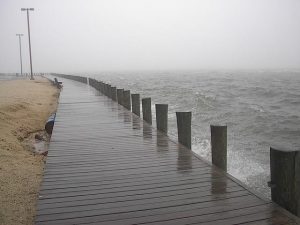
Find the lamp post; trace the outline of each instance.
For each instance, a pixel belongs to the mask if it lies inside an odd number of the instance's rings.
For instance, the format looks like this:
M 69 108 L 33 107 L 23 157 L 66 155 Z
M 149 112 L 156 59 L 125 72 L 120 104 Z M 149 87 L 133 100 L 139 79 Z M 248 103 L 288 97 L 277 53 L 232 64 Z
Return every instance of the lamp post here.
M 21 36 L 23 36 L 23 34 L 17 34 L 15 35 L 19 37 L 19 41 L 20 55 L 20 61 L 21 73 L 21 77 L 23 75 L 22 68 L 22 55 L 21 40 Z
M 33 79 L 32 63 L 31 47 L 30 31 L 29 15 L 29 11 L 34 11 L 34 8 L 21 8 L 21 11 L 27 11 L 27 15 L 28 31 L 29 47 L 30 63 L 31 74 L 31 78 L 29 79 L 33 80 L 34 78 Z

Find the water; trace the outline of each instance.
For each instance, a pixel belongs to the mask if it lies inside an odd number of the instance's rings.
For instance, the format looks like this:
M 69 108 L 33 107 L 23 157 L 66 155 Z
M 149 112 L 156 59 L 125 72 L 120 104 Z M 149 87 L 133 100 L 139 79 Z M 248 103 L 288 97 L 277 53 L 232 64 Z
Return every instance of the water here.
M 189 71 L 139 72 L 111 72 L 87 75 L 91 77 L 113 84 L 120 88 L 130 89 L 132 93 L 140 93 L 141 97 L 152 97 L 153 111 L 155 102 L 169 104 L 169 134 L 172 139 L 176 139 L 176 111 L 192 111 L 192 150 L 204 158 L 210 161 L 210 124 L 226 124 L 228 128 L 228 172 L 252 188 L 270 198 L 270 191 L 267 185 L 269 179 L 269 152 L 270 146 L 280 148 L 295 150 L 299 149 L 300 141 L 300 95 L 299 91 L 300 85 L 300 71 Z

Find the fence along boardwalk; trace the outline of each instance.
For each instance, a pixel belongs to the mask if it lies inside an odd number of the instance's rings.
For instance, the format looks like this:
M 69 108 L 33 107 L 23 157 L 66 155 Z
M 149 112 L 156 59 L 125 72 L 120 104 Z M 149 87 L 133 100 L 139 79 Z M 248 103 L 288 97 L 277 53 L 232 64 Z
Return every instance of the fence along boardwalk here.
M 167 136 L 157 131 L 124 108 L 87 85 L 74 81 L 62 79 L 64 87 L 62 91 L 51 141 L 37 208 L 36 224 L 106 224 L 122 225 L 131 224 L 223 224 L 297 224 L 295 218 L 271 202 L 263 200 L 253 194 L 219 170 L 194 156 L 192 152 L 184 147 L 169 140 Z

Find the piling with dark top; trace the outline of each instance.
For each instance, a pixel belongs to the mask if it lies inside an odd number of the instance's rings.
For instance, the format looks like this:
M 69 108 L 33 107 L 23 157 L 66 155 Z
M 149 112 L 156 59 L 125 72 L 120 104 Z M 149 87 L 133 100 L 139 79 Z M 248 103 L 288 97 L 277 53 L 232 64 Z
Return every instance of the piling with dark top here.
M 152 113 L 151 102 L 151 98 L 143 98 L 142 101 L 142 107 L 143 117 L 143 121 L 144 119 L 147 123 L 152 124 Z
M 108 86 L 105 82 L 104 84 L 105 96 L 108 96 Z
M 100 81 L 100 91 L 103 95 L 104 93 L 104 85 L 102 81 Z
M 103 81 L 103 94 L 106 95 L 106 85 Z
M 212 125 L 210 126 L 211 130 L 211 145 L 212 163 L 215 165 L 225 171 L 227 171 L 227 126 Z
M 101 91 L 100 86 L 100 82 L 98 81 L 97 80 L 96 88 L 100 93 Z
M 102 81 L 101 83 L 101 91 L 104 96 L 105 94 L 105 85 Z
M 191 123 L 192 113 L 190 112 L 176 112 L 177 123 L 178 135 L 178 141 L 185 146 L 190 149 L 191 149 Z
M 132 106 L 132 112 L 135 114 L 140 117 L 140 94 L 131 94 Z
M 105 95 L 108 96 L 108 84 L 105 83 Z
M 270 152 L 270 165 L 271 179 L 270 183 L 271 191 L 271 196 L 272 200 L 278 204 L 292 213 L 300 217 L 300 151 L 290 151 L 278 150 L 271 147 Z
M 155 104 L 156 110 L 156 121 L 157 129 L 165 133 L 169 132 L 168 131 L 168 105 L 166 104 Z
M 97 88 L 100 93 L 101 93 L 101 81 L 98 81 Z
M 124 90 L 123 95 L 123 103 L 124 103 L 123 105 L 126 109 L 131 110 L 131 101 L 130 90 Z
M 103 94 L 106 95 L 106 85 L 107 84 L 103 83 Z
M 117 91 L 116 87 L 111 87 L 111 96 L 112 100 L 116 101 L 117 99 L 117 93 L 116 89 Z
M 111 85 L 109 84 L 107 84 L 107 95 L 110 99 L 111 97 Z
M 108 96 L 109 96 L 109 88 L 108 84 L 105 83 L 105 95 Z
M 97 88 L 100 93 L 102 93 L 101 88 L 101 81 L 98 81 Z
M 124 89 L 117 89 L 117 102 L 121 105 L 123 105 L 123 95 Z

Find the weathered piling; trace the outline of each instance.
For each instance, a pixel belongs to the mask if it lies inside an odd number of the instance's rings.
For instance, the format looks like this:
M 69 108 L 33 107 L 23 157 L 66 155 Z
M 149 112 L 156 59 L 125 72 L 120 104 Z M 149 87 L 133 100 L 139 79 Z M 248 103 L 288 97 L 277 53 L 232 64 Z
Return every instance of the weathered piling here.
M 109 96 L 109 85 L 105 83 L 105 95 L 108 96 Z
M 103 96 L 104 94 L 105 96 L 105 85 L 102 81 L 101 83 Z
M 107 95 L 110 99 L 111 97 L 111 85 L 109 84 L 107 84 Z
M 140 94 L 131 94 L 132 104 L 132 112 L 138 116 L 140 117 Z
M 104 85 L 102 81 L 99 81 L 100 89 L 100 91 L 103 95 L 104 93 Z
M 227 171 L 227 126 L 210 125 L 211 131 L 211 145 L 212 163 L 215 165 L 225 171 Z
M 117 91 L 116 87 L 111 87 L 111 97 L 113 101 L 116 101 L 117 99 L 117 93 L 116 89 Z
M 123 105 L 123 95 L 124 89 L 117 89 L 117 100 L 118 104 Z
M 101 90 L 100 81 L 97 81 L 96 89 L 100 92 L 101 92 Z
M 142 101 L 142 105 L 143 121 L 144 119 L 147 123 L 152 124 L 152 113 L 151 102 L 151 98 L 143 98 Z
M 80 82 L 88 84 L 86 83 L 88 83 L 88 79 L 87 77 L 77 76 L 72 75 L 58 74 L 54 74 L 55 76 L 62 77 L 68 79 L 69 79 Z
M 271 196 L 272 200 L 281 206 L 299 217 L 300 217 L 300 151 L 290 151 L 278 150 L 271 147 L 270 150 L 270 165 L 271 179 L 270 183 L 271 191 Z
M 101 94 L 101 81 L 97 81 L 97 89 Z
M 177 121 L 178 139 L 179 143 L 183 144 L 185 146 L 190 149 L 191 149 L 191 123 L 192 113 L 190 112 L 176 112 Z
M 131 110 L 131 101 L 130 90 L 124 90 L 123 95 L 123 103 L 124 103 L 123 105 L 126 109 Z
M 106 95 L 106 85 L 103 81 L 103 94 Z
M 156 121 L 157 129 L 163 132 L 167 133 L 168 131 L 168 105 L 166 104 L 155 104 L 156 110 Z

